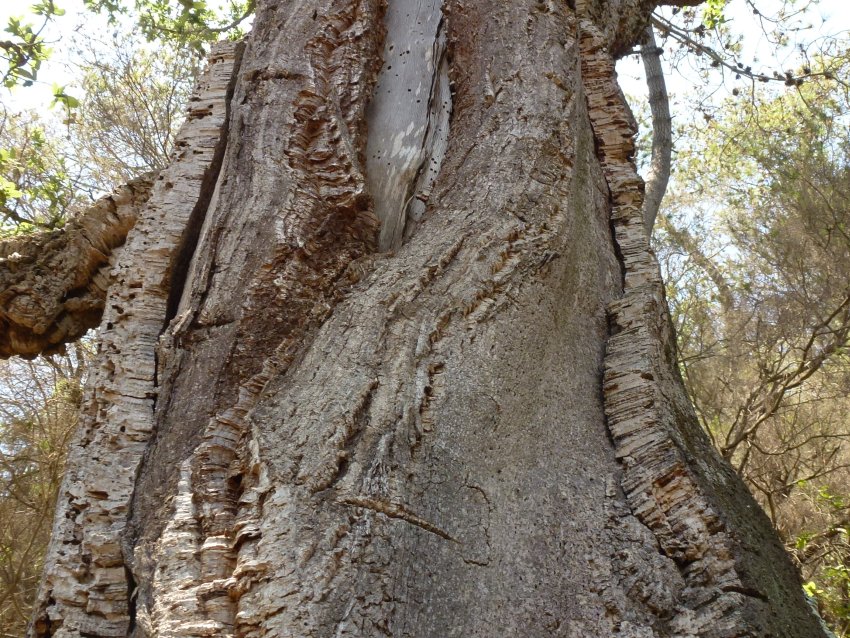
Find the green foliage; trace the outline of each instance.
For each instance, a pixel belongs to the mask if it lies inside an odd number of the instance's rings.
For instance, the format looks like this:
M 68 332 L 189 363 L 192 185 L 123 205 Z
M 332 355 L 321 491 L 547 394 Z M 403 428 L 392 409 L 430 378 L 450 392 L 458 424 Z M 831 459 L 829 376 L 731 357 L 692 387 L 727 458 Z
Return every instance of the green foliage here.
M 804 592 L 811 598 L 816 598 L 823 597 L 826 592 L 822 589 L 820 589 L 814 581 L 809 581 L 803 584 L 803 588 Z
M 165 166 L 200 64 L 197 58 L 183 49 L 157 49 L 135 43 L 136 48 L 116 44 L 116 40 L 105 42 L 87 40 L 77 53 L 81 78 L 78 83 L 85 98 L 77 99 L 62 86 L 53 85 L 53 105 L 63 119 L 64 131 L 49 122 L 50 114 L 6 113 L 0 120 L 0 237 L 60 227 L 71 212 L 91 202 L 96 196 L 147 171 L 161 169 Z M 132 37 L 120 41 L 133 43 Z
M 112 24 L 117 26 L 128 18 L 135 21 L 145 38 L 179 48 L 190 50 L 203 57 L 208 44 L 224 37 L 236 39 L 244 35 L 243 27 L 254 13 L 255 0 L 230 0 L 223 9 L 212 9 L 205 0 L 135 0 L 128 2 L 121 0 L 84 0 L 84 4 L 90 11 L 106 14 Z M 29 15 L 37 19 L 38 26 L 23 17 L 13 17 L 8 20 L 5 30 L 12 38 L 4 40 L 0 39 L 0 79 L 5 87 L 30 86 L 36 81 L 42 65 L 49 57 L 51 52 L 43 35 L 49 23 L 66 13 L 51 0 L 41 0 L 29 8 Z M 69 110 L 78 107 L 77 100 L 66 93 L 64 87 L 54 87 L 54 104 L 60 104 Z
M 238 38 L 245 34 L 241 27 L 254 11 L 254 0 L 230 0 L 222 11 L 212 10 L 205 0 L 136 0 L 131 4 L 118 0 L 84 0 L 86 6 L 92 11 L 106 13 L 112 22 L 117 22 L 119 16 L 131 15 L 135 17 L 143 34 L 149 41 L 158 40 L 182 47 L 190 48 L 200 53 L 204 53 L 206 44 L 224 37 Z
M 725 21 L 724 12 L 727 0 L 707 0 L 702 7 L 702 23 L 710 29 L 714 29 Z
M 53 100 L 50 107 L 61 105 L 70 112 L 71 110 L 80 107 L 80 101 L 76 98 L 66 93 L 66 87 L 55 84 L 53 86 Z
M 850 55 L 812 59 L 810 80 L 787 88 L 763 86 L 748 100 L 731 99 L 701 128 L 680 141 L 673 186 L 658 241 L 679 342 L 681 369 L 701 422 L 722 454 L 732 463 L 766 510 L 802 568 L 809 592 L 838 636 L 847 636 L 850 623 L 850 426 L 846 416 L 850 408 L 850 192 L 850 92 L 842 79 L 850 75 Z
M 6 115 L 0 123 L 0 236 L 21 233 L 40 228 L 60 228 L 70 208 L 79 198 L 70 172 L 68 159 L 61 149 L 59 140 L 46 129 L 37 116 L 30 114 Z
M 10 88 L 20 83 L 24 86 L 29 86 L 35 81 L 41 65 L 47 58 L 49 54 L 49 50 L 41 36 L 42 30 L 52 15 L 47 13 L 42 24 L 37 30 L 30 22 L 25 22 L 23 18 L 15 17 L 10 18 L 4 31 L 11 35 L 13 39 L 0 41 L 0 59 L 4 64 L 2 71 L 2 82 L 5 87 Z
M 66 12 L 57 6 L 52 0 L 42 0 L 28 8 L 31 15 L 40 19 L 40 25 L 36 27 L 22 17 L 10 17 L 4 31 L 12 36 L 11 40 L 0 41 L 0 61 L 4 62 L 2 69 L 2 81 L 5 87 L 11 88 L 19 84 L 30 86 L 36 79 L 41 65 L 51 53 L 42 36 L 44 29 L 53 18 L 63 16 Z

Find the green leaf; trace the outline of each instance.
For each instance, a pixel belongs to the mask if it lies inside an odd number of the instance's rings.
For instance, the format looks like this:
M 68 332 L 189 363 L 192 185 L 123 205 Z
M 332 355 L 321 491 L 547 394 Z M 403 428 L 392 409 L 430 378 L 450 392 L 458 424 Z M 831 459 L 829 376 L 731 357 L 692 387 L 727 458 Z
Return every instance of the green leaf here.
M 1 176 L 0 177 L 0 196 L 2 196 L 4 200 L 20 198 L 24 193 L 17 188 L 17 185 Z
M 68 94 L 65 86 L 61 86 L 54 84 L 53 87 L 53 100 L 51 103 L 51 107 L 61 104 L 67 109 L 69 110 L 80 107 L 80 103 L 78 99 Z

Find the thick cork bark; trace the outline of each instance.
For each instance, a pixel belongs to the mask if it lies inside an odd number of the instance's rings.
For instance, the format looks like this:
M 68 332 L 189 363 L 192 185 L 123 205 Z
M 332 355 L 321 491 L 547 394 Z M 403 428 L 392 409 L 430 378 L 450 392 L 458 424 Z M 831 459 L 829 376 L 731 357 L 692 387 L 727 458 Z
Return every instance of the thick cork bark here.
M 98 357 L 89 379 L 81 422 L 69 452 L 68 470 L 62 486 L 32 633 L 41 636 L 124 636 L 128 634 L 133 588 L 127 577 L 121 549 L 121 535 L 126 524 L 138 466 L 153 430 L 156 398 L 157 341 L 167 320 L 169 294 L 181 283 L 185 266 L 181 249 L 193 250 L 193 227 L 211 195 L 224 146 L 231 81 L 242 45 L 230 43 L 217 46 L 190 102 L 187 120 L 177 137 L 171 164 L 158 175 L 146 205 L 139 212 L 135 228 L 117 259 L 100 326 Z
M 820 636 L 792 569 L 751 498 L 695 431 L 675 370 L 658 269 L 641 227 L 642 186 L 631 163 L 633 124 L 615 82 L 613 59 L 638 41 L 653 1 L 459 0 L 384 3 L 379 0 L 295 0 L 262 3 L 240 66 L 233 51 L 212 66 L 206 147 L 187 140 L 185 162 L 194 148 L 211 149 L 206 170 L 170 167 L 196 176 L 180 207 L 185 219 L 157 264 L 142 264 L 142 246 L 164 231 L 142 216 L 124 251 L 127 263 L 110 291 L 101 359 L 62 495 L 35 636 L 402 637 L 477 636 Z M 184 187 L 176 175 L 159 179 L 148 208 Z M 231 99 L 227 76 L 238 65 Z
M 633 514 L 653 533 L 663 554 L 674 561 L 685 583 L 678 597 L 678 608 L 664 621 L 670 636 L 820 636 L 822 625 L 803 601 L 801 583 L 770 523 L 726 461 L 722 461 L 698 423 L 677 371 L 675 347 L 659 266 L 649 246 L 643 212 L 643 186 L 634 165 L 636 125 L 616 81 L 616 74 L 604 35 L 590 20 L 581 20 L 582 75 L 601 165 L 610 191 L 611 221 L 623 275 L 623 295 L 608 307 L 612 333 L 607 344 L 603 392 L 608 426 L 623 468 L 621 485 Z
M 115 262 L 118 249 L 124 242 L 149 196 L 154 175 L 147 175 L 121 187 L 70 219 L 62 229 L 0 241 L 0 359 L 16 355 L 28 358 L 60 350 L 64 344 L 82 337 L 86 331 L 97 326 L 102 315 L 108 287 L 112 279 L 110 271 Z

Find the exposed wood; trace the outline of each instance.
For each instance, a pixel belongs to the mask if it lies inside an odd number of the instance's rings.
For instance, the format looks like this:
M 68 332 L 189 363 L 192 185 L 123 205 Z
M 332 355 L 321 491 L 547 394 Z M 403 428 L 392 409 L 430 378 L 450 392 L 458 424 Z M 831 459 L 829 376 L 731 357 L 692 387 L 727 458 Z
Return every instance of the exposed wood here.
M 375 214 L 381 222 L 379 249 L 383 251 L 396 250 L 400 247 L 408 217 L 414 222 L 421 218 L 431 189 L 438 174 L 448 139 L 451 96 L 449 89 L 444 17 L 441 11 L 442 0 L 398 0 L 388 4 L 385 22 L 387 34 L 383 45 L 383 64 L 367 113 L 368 139 L 366 151 L 367 182 L 374 201 Z

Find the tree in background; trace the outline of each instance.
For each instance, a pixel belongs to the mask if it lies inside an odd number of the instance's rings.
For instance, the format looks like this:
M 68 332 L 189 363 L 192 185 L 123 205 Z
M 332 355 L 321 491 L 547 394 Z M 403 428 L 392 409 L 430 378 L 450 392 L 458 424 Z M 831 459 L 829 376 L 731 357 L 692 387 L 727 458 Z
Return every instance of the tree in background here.
M 850 373 L 847 345 L 850 334 L 850 159 L 848 61 L 846 56 L 811 60 L 807 80 L 783 91 L 760 89 L 749 99 L 732 99 L 700 129 L 680 140 L 673 187 L 658 236 L 678 338 L 682 373 L 702 424 L 722 454 L 746 481 L 797 558 L 826 615 L 841 636 L 847 634 L 850 618 L 847 495 L 850 491 L 850 424 L 847 420 Z
M 43 565 L 44 550 L 49 539 L 58 490 L 64 472 L 66 453 L 77 423 L 89 353 L 84 345 L 78 342 L 70 355 L 41 358 L 31 362 L 19 361 L 4 362 L 0 371 L 3 380 L 0 395 L 0 636 L 17 637 L 25 634 Z
M 0 121 L 0 219 L 0 234 L 5 235 L 29 232 L 39 229 L 51 229 L 60 227 L 73 208 L 81 203 L 81 194 L 75 189 L 68 157 L 63 147 L 61 138 L 43 124 L 37 115 L 30 113 L 13 114 L 5 106 Z
M 83 46 L 78 54 L 80 58 L 81 88 L 85 98 L 74 114 L 74 123 L 69 127 L 70 143 L 76 164 L 87 169 L 101 192 L 109 191 L 115 184 L 125 183 L 145 172 L 162 170 L 167 164 L 177 131 L 183 120 L 185 108 L 202 61 L 185 48 L 134 45 L 114 48 L 116 38 L 109 53 L 109 43 L 91 41 Z

